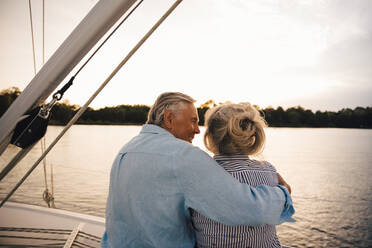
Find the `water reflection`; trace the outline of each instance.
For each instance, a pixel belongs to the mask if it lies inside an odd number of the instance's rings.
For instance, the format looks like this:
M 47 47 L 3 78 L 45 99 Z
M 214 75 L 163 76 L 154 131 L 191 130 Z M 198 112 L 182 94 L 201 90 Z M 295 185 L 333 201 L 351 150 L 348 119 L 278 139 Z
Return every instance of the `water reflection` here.
M 372 175 L 372 152 L 372 130 L 345 129 L 277 128 L 267 128 L 267 143 L 264 152 L 260 158 L 270 161 L 292 186 L 297 222 L 293 224 L 284 224 L 278 227 L 278 233 L 282 243 L 295 247 L 372 247 L 372 183 L 370 179 Z M 49 186 L 50 186 L 50 166 L 53 165 L 54 173 L 54 186 L 56 205 L 59 208 L 96 215 L 103 216 L 108 189 L 110 166 L 119 149 L 129 140 L 139 132 L 141 126 L 95 126 L 75 125 L 60 141 L 47 157 Z M 45 187 L 43 168 L 41 164 L 11 199 L 17 201 L 46 206 L 41 197 Z M 0 184 L 0 198 L 4 196 L 41 154 L 41 149 L 38 143 L 27 157 Z M 7 161 L 19 150 L 15 147 L 9 147 L 0 159 L 0 168 L 4 167 Z M 48 145 L 58 134 L 63 127 L 52 126 L 48 129 L 46 141 Z M 201 135 L 196 136 L 193 143 L 205 150 Z M 203 134 L 205 128 L 200 128 Z

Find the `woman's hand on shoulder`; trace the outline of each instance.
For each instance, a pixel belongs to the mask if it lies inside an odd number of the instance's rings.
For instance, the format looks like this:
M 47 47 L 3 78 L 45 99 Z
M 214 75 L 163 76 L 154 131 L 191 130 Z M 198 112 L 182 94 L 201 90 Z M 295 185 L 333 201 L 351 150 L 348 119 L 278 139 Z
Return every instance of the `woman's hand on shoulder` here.
M 277 173 L 278 179 L 279 180 L 279 184 L 287 188 L 289 193 L 291 194 L 291 188 L 290 186 L 283 178 L 279 173 Z

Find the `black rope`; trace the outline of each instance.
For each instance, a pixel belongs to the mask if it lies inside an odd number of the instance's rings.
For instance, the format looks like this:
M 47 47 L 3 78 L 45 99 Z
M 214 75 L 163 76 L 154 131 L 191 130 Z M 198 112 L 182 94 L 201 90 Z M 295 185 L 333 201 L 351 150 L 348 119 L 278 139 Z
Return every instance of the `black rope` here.
M 62 87 L 63 88 L 59 90 L 53 94 L 53 98 L 57 99 L 58 101 L 61 100 L 65 92 L 72 86 L 73 82 L 73 81 L 75 78 L 75 76 L 72 76 L 70 80 Z

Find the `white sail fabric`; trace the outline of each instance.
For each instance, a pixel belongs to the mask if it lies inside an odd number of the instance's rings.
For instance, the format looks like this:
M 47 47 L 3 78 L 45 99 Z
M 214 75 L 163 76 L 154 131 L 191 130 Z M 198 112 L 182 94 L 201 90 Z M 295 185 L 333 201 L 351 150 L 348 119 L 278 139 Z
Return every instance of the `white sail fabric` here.
M 45 64 L 20 95 L 13 103 L 0 119 L 0 147 L 7 146 L 8 136 L 13 130 L 20 117 L 29 109 L 44 101 L 58 86 L 87 53 L 112 26 L 135 2 L 135 0 L 100 0 L 80 23 Z

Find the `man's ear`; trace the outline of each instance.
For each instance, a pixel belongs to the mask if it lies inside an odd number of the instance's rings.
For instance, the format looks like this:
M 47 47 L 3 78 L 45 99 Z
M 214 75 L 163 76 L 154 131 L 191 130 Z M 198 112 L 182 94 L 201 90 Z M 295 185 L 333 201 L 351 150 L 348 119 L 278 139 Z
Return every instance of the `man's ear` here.
M 172 128 L 173 114 L 171 110 L 167 109 L 166 111 L 165 109 L 164 115 L 164 119 L 163 124 L 165 129 L 170 130 L 172 130 Z

